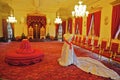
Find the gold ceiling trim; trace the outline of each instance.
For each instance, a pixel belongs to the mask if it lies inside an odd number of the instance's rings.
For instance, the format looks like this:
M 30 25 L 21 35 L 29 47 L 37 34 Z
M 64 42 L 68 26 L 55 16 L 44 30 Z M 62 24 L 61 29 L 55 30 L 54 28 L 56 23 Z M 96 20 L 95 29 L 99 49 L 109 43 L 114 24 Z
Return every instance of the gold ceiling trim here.
M 29 16 L 47 16 L 45 14 L 38 12 L 32 12 L 27 14 Z

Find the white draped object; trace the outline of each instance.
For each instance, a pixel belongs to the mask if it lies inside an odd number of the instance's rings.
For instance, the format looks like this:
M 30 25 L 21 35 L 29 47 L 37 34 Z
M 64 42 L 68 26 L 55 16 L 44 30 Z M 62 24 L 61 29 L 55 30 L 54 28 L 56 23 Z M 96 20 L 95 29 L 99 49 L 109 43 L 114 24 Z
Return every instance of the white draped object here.
M 65 34 L 64 36 L 65 40 L 64 44 L 63 44 L 61 56 L 58 60 L 59 64 L 62 66 L 68 66 L 72 64 L 76 65 L 76 66 L 86 72 L 89 72 L 96 75 L 109 78 L 116 80 L 120 80 L 120 76 L 114 71 L 111 69 L 110 69 L 100 62 L 96 60 L 89 57 L 77 57 L 74 52 L 74 51 L 73 47 L 74 48 L 72 44 L 71 45 L 71 40 L 73 36 L 72 34 Z
M 119 27 L 116 33 L 115 38 L 117 38 L 120 32 L 120 25 L 119 23 Z
M 88 34 L 89 36 L 92 29 L 94 22 L 94 15 L 92 15 L 90 26 L 90 28 Z

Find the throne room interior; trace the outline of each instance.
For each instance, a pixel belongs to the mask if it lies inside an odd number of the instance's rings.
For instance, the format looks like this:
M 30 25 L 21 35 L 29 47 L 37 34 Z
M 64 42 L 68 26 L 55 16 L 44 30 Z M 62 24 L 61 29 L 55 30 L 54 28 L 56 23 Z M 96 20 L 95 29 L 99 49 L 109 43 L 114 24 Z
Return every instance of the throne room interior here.
M 115 71 L 120 75 L 120 0 L 4 0 L 0 0 L 0 80 L 112 80 L 112 79 L 91 74 L 83 71 L 72 65 L 65 67 L 60 66 L 57 61 L 57 60 L 61 55 L 62 47 L 64 43 L 64 34 L 69 33 L 74 35 L 72 40 L 71 43 L 75 46 L 74 49 L 76 55 L 79 56 L 91 57 L 101 62 L 109 68 Z M 32 49 L 35 49 L 36 51 L 41 53 L 39 59 L 40 59 L 38 62 L 38 58 L 34 60 L 33 59 L 31 64 L 29 59 L 29 62 L 25 61 L 26 57 L 28 60 L 28 57 L 25 53 L 25 58 L 22 64 L 22 62 L 17 63 L 17 58 L 16 56 L 16 61 L 11 61 L 14 60 L 9 58 L 13 52 L 18 53 L 22 52 L 20 48 L 24 46 L 24 44 L 27 44 L 27 48 L 30 49 L 28 52 L 32 52 Z M 76 11 L 75 5 L 78 5 L 80 1 L 84 2 L 81 4 L 86 5 L 86 13 L 88 10 L 88 14 L 84 13 L 83 15 L 72 14 L 73 11 Z M 10 21 L 8 18 L 12 16 L 16 20 Z M 32 58 L 38 56 L 39 55 L 35 53 L 33 53 L 37 55 L 28 55 L 32 57 Z M 5 55 L 9 53 L 8 57 Z M 60 19 L 57 22 L 56 19 Z M 22 41 L 26 39 L 28 41 Z

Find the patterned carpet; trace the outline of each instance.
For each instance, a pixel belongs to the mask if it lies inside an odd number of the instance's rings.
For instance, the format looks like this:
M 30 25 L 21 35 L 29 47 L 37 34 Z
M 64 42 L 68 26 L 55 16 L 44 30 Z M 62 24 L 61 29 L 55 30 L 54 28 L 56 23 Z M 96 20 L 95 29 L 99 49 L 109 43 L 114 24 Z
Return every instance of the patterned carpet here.
M 73 65 L 67 66 L 68 67 L 63 67 L 58 64 L 57 60 L 60 56 L 61 55 L 61 51 L 63 43 L 55 41 L 51 41 L 53 42 L 31 42 L 31 44 L 32 48 L 37 49 L 39 49 L 43 51 L 45 55 L 43 60 L 41 62 L 27 66 L 16 66 L 8 65 L 8 64 L 4 62 L 5 54 L 11 50 L 15 50 L 20 47 L 20 42 L 2 43 L 1 41 L 0 46 L 0 80 L 111 80 L 111 79 L 98 76 L 90 74 L 90 73 L 85 72 Z M 89 56 L 95 58 L 95 56 L 91 53 L 83 49 L 77 48 L 75 48 L 75 53 L 76 51 L 77 56 Z M 110 64 L 106 62 L 103 63 L 110 68 L 111 68 L 120 73 L 120 68 Z

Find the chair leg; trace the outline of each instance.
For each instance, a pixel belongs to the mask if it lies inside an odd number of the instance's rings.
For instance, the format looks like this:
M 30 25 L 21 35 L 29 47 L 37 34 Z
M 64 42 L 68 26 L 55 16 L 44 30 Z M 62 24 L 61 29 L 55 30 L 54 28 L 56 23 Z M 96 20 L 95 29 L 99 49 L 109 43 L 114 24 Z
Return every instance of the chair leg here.
M 102 58 L 102 52 L 104 51 L 100 50 L 99 53 L 99 58 L 100 62 Z

